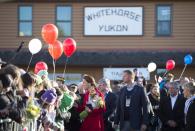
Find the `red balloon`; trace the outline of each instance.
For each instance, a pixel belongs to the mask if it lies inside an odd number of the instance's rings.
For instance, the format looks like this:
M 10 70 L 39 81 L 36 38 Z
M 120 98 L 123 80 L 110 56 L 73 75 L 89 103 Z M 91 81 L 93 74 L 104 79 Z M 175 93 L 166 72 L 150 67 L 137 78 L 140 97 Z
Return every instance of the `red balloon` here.
M 41 61 L 37 63 L 36 62 L 34 73 L 36 74 L 41 70 L 48 70 L 48 67 L 46 63 L 42 61 Z
M 173 69 L 174 69 L 175 65 L 175 61 L 173 60 L 168 60 L 166 63 L 166 69 L 169 71 Z
M 47 24 L 42 27 L 42 32 L 41 32 L 43 40 L 48 44 L 55 44 L 53 43 L 57 40 L 58 36 L 58 28 L 53 24 Z
M 53 45 L 49 45 L 48 50 L 52 58 L 56 60 L 59 58 L 60 58 L 61 54 L 62 56 L 63 50 L 63 46 L 61 42 L 57 40 L 56 40 L 54 44 Z
M 76 41 L 75 40 L 71 38 L 68 38 L 64 40 L 63 45 L 64 50 L 64 54 L 68 57 L 72 56 L 76 50 Z

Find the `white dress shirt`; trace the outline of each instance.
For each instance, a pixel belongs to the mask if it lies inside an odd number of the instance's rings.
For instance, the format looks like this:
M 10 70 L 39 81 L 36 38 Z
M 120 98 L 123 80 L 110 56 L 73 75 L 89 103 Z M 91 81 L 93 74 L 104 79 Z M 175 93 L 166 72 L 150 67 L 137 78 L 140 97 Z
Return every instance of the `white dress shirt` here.
M 127 85 L 126 83 L 127 89 L 128 91 L 132 91 L 135 85 L 135 83 L 130 84 L 132 85 Z
M 171 100 L 172 109 L 173 109 L 177 99 L 178 95 L 178 94 L 175 96 L 170 96 Z

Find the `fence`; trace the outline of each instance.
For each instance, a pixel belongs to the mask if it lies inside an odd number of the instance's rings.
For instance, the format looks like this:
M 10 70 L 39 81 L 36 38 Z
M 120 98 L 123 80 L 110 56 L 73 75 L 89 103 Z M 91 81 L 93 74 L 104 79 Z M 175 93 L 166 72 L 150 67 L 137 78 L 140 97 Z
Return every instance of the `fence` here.
M 12 122 L 12 131 L 37 131 L 36 128 L 37 128 L 37 124 L 36 120 L 32 121 L 27 123 L 28 124 L 22 125 L 15 122 Z M 41 130 L 40 130 L 38 131 L 43 131 Z

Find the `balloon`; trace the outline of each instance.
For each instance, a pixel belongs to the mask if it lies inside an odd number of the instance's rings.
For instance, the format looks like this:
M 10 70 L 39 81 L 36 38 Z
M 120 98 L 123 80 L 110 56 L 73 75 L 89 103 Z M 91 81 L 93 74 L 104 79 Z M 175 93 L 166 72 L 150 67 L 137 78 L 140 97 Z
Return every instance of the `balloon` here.
M 48 50 L 53 59 L 58 60 L 56 59 L 60 58 L 61 54 L 62 56 L 63 50 L 63 46 L 61 42 L 57 40 L 53 45 L 49 45 Z
M 34 73 L 36 74 L 41 70 L 48 70 L 48 67 L 46 63 L 42 61 L 41 61 L 37 63 L 36 62 Z
M 151 72 L 155 71 L 157 67 L 157 65 L 153 62 L 152 62 L 148 64 L 148 71 Z
M 43 40 L 48 44 L 55 44 L 53 43 L 57 40 L 58 34 L 58 28 L 53 24 L 47 24 L 42 27 L 42 32 L 41 32 Z
M 30 54 L 35 54 L 39 52 L 41 50 L 42 46 L 42 44 L 40 40 L 38 39 L 32 39 L 29 43 L 28 47 L 30 52 L 32 53 Z
M 68 38 L 64 40 L 63 45 L 64 50 L 64 54 L 68 57 L 72 56 L 73 54 L 76 50 L 76 41 L 75 40 L 71 38 Z
M 166 63 L 166 69 L 169 71 L 173 69 L 174 69 L 175 65 L 175 61 L 173 60 L 168 60 Z
M 190 55 L 186 55 L 184 58 L 184 63 L 187 65 L 191 64 L 193 60 L 193 57 L 189 54 Z

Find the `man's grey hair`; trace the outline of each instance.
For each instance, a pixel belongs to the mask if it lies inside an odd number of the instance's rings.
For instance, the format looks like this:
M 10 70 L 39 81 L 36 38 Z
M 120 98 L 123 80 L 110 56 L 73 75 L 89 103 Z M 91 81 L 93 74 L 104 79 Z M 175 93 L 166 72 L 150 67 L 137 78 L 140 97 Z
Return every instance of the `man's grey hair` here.
M 191 95 L 194 95 L 195 93 L 195 82 L 188 82 L 190 83 L 186 83 L 184 86 L 184 87 L 189 89 Z
M 173 87 L 178 90 L 180 89 L 180 85 L 178 81 L 173 81 L 175 82 L 171 82 L 170 81 L 169 86 Z
M 98 82 L 98 84 L 104 84 L 108 87 L 109 91 L 112 91 L 111 86 L 110 80 L 106 78 L 101 78 Z

